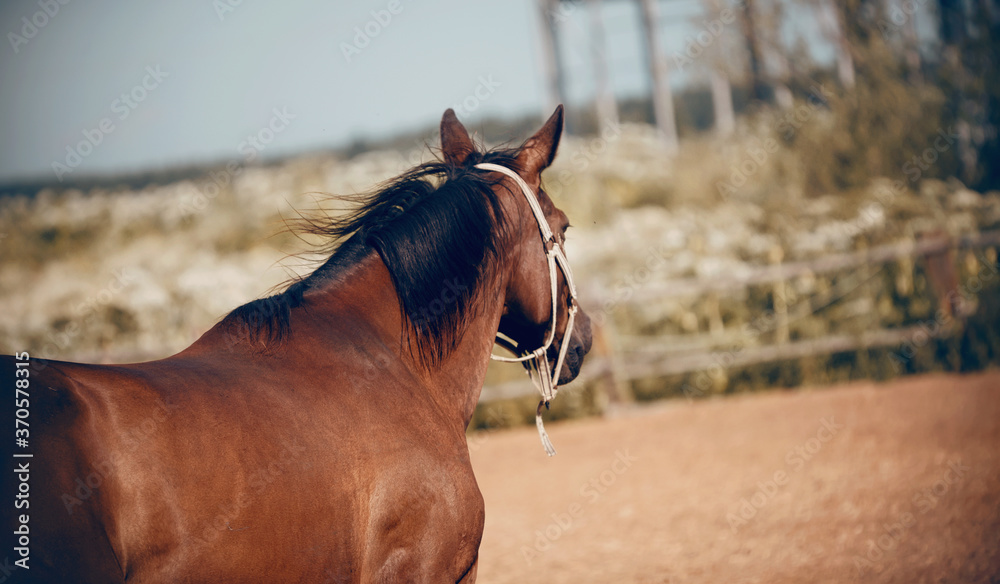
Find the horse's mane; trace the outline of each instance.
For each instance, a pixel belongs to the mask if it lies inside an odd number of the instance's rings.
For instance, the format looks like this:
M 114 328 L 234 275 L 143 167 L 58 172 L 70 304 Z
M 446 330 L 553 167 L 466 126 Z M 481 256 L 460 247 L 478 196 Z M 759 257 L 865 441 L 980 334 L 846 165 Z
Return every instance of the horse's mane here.
M 487 274 L 500 256 L 500 246 L 506 238 L 507 222 L 494 188 L 498 180 L 488 178 L 488 171 L 472 168 L 480 162 L 491 162 L 517 170 L 517 148 L 501 148 L 485 152 L 472 152 L 460 167 L 439 160 L 422 164 L 362 195 L 335 197 L 355 204 L 354 210 L 338 216 L 304 216 L 299 226 L 305 233 L 322 236 L 326 242 L 315 251 L 331 255 L 322 266 L 304 278 L 294 280 L 280 293 L 247 303 L 228 314 L 222 322 L 232 343 L 247 341 L 262 348 L 280 342 L 290 334 L 290 310 L 302 304 L 305 292 L 334 277 L 340 269 L 360 261 L 373 249 L 381 256 L 392 278 L 408 335 L 403 335 L 432 363 L 447 355 L 461 340 L 470 310 Z

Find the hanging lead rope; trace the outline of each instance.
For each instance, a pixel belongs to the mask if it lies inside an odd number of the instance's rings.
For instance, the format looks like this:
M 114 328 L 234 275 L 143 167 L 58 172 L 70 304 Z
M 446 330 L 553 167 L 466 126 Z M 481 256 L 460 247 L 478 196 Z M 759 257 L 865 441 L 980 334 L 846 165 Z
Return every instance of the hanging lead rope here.
M 550 325 L 543 346 L 531 352 L 526 352 L 510 343 L 500 343 L 514 351 L 523 353 L 521 357 L 511 358 L 491 354 L 492 359 L 503 362 L 521 362 L 525 364 L 529 377 L 535 385 L 542 397 L 536 410 L 536 425 L 545 451 L 550 457 L 556 452 L 543 426 L 542 413 L 543 405 L 547 410 L 549 404 L 555 397 L 558 391 L 558 380 L 566 355 L 575 322 L 575 316 L 578 310 L 576 289 L 569 264 L 561 243 L 556 239 L 550 228 L 535 194 L 522 177 L 509 168 L 491 163 L 480 163 L 476 168 L 498 172 L 511 178 L 517 183 L 526 198 L 538 225 L 548 265 L 552 308 Z M 547 352 L 554 340 L 557 326 L 558 301 L 557 268 L 562 271 L 569 291 L 567 324 L 554 370 L 550 376 Z

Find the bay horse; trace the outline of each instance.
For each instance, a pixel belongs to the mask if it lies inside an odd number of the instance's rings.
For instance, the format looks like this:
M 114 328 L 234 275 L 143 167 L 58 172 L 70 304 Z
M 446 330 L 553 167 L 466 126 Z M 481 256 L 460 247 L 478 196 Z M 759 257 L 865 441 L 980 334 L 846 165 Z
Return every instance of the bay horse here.
M 96 365 L 37 360 L 21 353 L 0 359 L 4 411 L 3 546 L 0 555 L 0 581 L 60 583 L 257 583 L 271 578 L 283 582 L 475 582 L 485 507 L 471 467 L 465 431 L 475 409 L 498 332 L 508 347 L 546 369 L 537 373 L 553 386 L 574 379 L 591 344 L 589 317 L 577 307 L 562 246 L 568 221 L 541 187 L 541 173 L 554 159 L 564 123 L 561 105 L 538 132 L 518 147 L 480 151 L 450 108 L 441 119 L 441 159 L 415 167 L 364 197 L 352 214 L 312 221 L 311 230 L 330 238 L 330 258 L 319 268 L 277 294 L 238 307 L 184 351 L 159 361 L 122 365 Z

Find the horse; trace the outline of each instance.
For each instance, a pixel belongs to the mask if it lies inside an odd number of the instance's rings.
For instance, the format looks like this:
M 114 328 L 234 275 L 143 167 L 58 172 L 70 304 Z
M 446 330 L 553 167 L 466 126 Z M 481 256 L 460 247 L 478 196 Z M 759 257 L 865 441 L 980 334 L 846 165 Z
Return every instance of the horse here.
M 95 583 L 248 583 L 276 577 L 284 582 L 475 582 L 484 523 L 484 502 L 471 467 L 466 434 L 498 337 L 552 387 L 574 380 L 591 345 L 590 318 L 578 307 L 562 249 L 569 221 L 541 186 L 541 173 L 555 158 L 563 126 L 562 106 L 520 147 L 478 148 L 451 108 L 443 114 L 438 159 L 411 169 L 359 199 L 352 213 L 310 220 L 310 231 L 327 237 L 329 258 L 308 276 L 293 280 L 283 291 L 236 308 L 190 346 L 167 359 L 134 364 L 100 365 L 38 360 L 23 352 L 0 359 L 5 404 L 3 526 L 6 536 L 0 575 L 10 582 Z

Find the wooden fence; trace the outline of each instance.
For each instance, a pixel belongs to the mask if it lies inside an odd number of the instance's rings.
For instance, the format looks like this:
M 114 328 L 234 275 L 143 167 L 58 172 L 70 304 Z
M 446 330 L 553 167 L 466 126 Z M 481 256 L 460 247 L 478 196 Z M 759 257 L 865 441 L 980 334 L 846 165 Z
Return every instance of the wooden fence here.
M 809 315 L 867 285 L 878 273 L 871 270 L 892 262 L 922 260 L 940 309 L 959 320 L 964 317 L 963 308 L 952 303 L 958 284 L 955 250 L 1000 248 L 1000 230 L 952 238 L 938 233 L 916 240 L 905 241 L 853 252 L 831 254 L 811 260 L 756 267 L 721 277 L 680 279 L 648 283 L 633 290 L 626 302 L 632 304 L 701 297 L 717 301 L 719 297 L 743 293 L 750 286 L 771 286 L 776 295 L 782 295 L 788 281 L 797 278 L 854 270 L 861 272 L 860 276 L 846 279 L 826 292 L 791 307 L 777 301 L 767 330 L 758 330 L 750 340 L 744 330 L 726 329 L 721 322 L 708 333 L 627 339 L 616 339 L 614 329 L 608 324 L 594 327 L 594 346 L 577 383 L 601 378 L 612 402 L 630 400 L 627 383 L 633 380 L 725 368 L 736 368 L 761 363 L 881 347 L 900 346 L 915 339 L 950 335 L 956 326 L 931 327 L 920 325 L 888 329 L 876 328 L 855 334 L 835 334 L 813 339 L 789 341 L 789 325 L 797 318 Z M 480 400 L 487 401 L 533 395 L 534 387 L 525 380 L 485 386 Z M 585 302 L 592 306 L 603 306 L 614 298 L 608 289 L 591 287 Z M 761 337 L 774 337 L 772 344 L 757 344 Z

